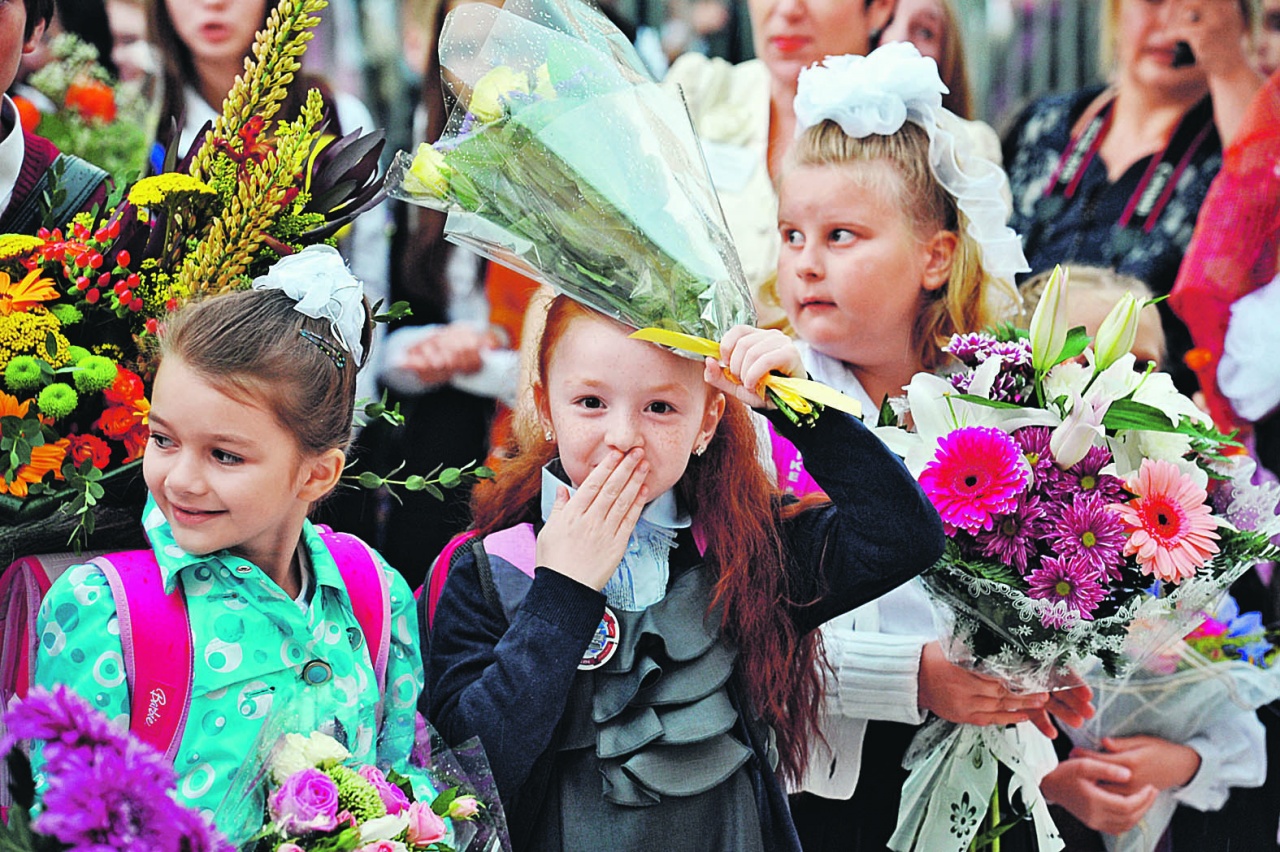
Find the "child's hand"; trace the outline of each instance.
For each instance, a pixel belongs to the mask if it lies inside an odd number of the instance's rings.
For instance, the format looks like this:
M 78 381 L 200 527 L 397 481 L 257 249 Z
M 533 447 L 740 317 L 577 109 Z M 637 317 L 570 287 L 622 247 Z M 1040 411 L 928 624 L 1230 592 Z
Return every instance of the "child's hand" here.
M 621 562 L 630 536 L 648 499 L 647 489 L 643 484 L 650 468 L 642 448 L 634 448 L 624 455 L 615 449 L 590 473 L 571 498 L 566 488 L 559 488 L 554 507 L 536 542 L 536 564 L 549 568 L 597 590 L 602 590 Z
M 764 398 L 763 380 L 773 371 L 786 376 L 806 376 L 806 371 L 798 351 L 790 338 L 780 331 L 759 329 L 748 326 L 735 326 L 728 331 L 720 342 L 721 354 L 720 361 L 710 358 L 706 360 L 705 378 L 708 384 L 754 408 L 774 407 Z M 733 379 L 724 375 L 726 369 Z
M 1063 723 L 1071 727 L 1078 727 L 1095 714 L 1095 709 L 1092 703 L 1093 693 L 1089 686 L 1083 684 L 1074 687 L 1049 693 L 1049 701 L 1045 709 Z
M 1139 735 L 1131 737 L 1102 739 L 1103 752 L 1092 753 L 1099 759 L 1115 765 L 1123 766 L 1131 772 L 1131 778 L 1126 784 L 1118 785 L 1117 790 L 1123 793 L 1133 793 L 1145 786 L 1152 786 L 1159 790 L 1183 786 L 1189 783 L 1199 769 L 1201 758 L 1193 748 L 1156 737 Z
M 1045 693 L 1015 694 L 999 679 L 984 676 L 952 663 L 947 659 L 938 642 L 930 642 L 923 647 L 918 678 L 918 701 L 921 707 L 948 721 L 978 725 L 1006 725 L 1031 720 L 1037 715 L 1044 716 L 1043 710 L 1050 697 Z M 1052 724 L 1046 719 L 1049 729 L 1053 730 Z
M 1118 787 L 1127 785 L 1132 774 L 1123 766 L 1097 759 L 1097 753 L 1081 750 L 1052 770 L 1041 782 L 1041 789 L 1047 800 L 1064 807 L 1091 829 L 1113 835 L 1121 834 L 1136 826 L 1154 803 L 1158 792 L 1154 786 L 1145 786 L 1132 793 L 1117 792 Z

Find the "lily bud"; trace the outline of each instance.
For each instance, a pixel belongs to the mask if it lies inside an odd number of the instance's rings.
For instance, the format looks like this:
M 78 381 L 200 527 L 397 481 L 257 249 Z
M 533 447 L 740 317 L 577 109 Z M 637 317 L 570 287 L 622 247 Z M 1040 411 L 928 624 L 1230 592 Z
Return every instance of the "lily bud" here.
M 1126 291 L 1111 310 L 1098 329 L 1095 340 L 1095 355 L 1096 369 L 1100 371 L 1105 369 L 1131 350 L 1137 335 L 1141 310 L 1144 303 L 1132 294 Z
M 1055 267 L 1032 317 L 1029 330 L 1032 349 L 1032 365 L 1038 374 L 1042 374 L 1055 365 L 1065 345 L 1068 331 L 1066 298 L 1068 274 L 1060 265 Z

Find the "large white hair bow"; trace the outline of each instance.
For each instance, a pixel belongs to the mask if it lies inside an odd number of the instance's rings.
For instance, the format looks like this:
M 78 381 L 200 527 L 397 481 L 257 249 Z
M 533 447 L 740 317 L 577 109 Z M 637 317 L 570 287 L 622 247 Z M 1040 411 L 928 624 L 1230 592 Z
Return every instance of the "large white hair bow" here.
M 362 283 L 352 275 L 340 253 L 331 246 L 321 244 L 308 246 L 298 253 L 284 257 L 271 266 L 266 274 L 255 279 L 252 286 L 256 290 L 278 289 L 296 301 L 296 310 L 313 318 L 328 320 L 335 339 L 359 364 L 363 362 L 362 338 L 366 322 Z
M 954 197 L 967 222 L 966 230 L 981 248 L 983 268 L 989 275 L 1012 286 L 1015 273 L 1029 271 L 1018 235 L 1006 225 L 1011 209 L 1002 189 L 1007 181 L 1000 167 L 975 153 L 961 119 L 942 107 L 942 95 L 949 91 L 940 78 L 935 60 L 922 56 L 912 43 L 896 42 L 883 45 L 866 56 L 832 56 L 800 72 L 795 107 L 798 135 L 824 120 L 835 121 L 849 137 L 895 134 L 908 120 L 920 126 L 928 133 L 930 166 L 939 182 Z

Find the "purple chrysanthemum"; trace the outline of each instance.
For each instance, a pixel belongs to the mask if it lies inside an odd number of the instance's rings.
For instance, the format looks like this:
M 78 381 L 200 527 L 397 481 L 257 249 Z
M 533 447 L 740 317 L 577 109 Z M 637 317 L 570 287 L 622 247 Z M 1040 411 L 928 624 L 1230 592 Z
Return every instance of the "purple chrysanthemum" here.
M 1032 363 L 1032 354 L 1030 342 L 1026 340 L 1015 340 L 1011 341 L 997 341 L 990 346 L 988 356 L 999 357 L 1003 363 L 1003 368 L 1017 368 L 1021 367 L 1030 368 Z
M 12 708 L 5 718 L 8 735 L 4 742 L 0 742 L 0 753 L 7 752 L 16 740 L 41 740 L 45 742 L 43 754 L 49 774 L 59 774 L 64 760 L 74 764 L 82 764 L 100 753 L 124 754 L 128 737 L 80 696 L 60 685 L 53 691 L 38 687 L 31 690 L 27 698 Z M 173 778 L 171 766 L 168 777 Z
M 962 529 L 972 532 L 992 528 L 995 516 L 1013 511 L 1026 483 L 1026 472 L 1017 446 L 1006 432 L 990 427 L 967 427 L 955 431 L 939 439 L 936 454 L 919 476 L 920 484 L 949 530 Z
M 1023 405 L 1030 399 L 1033 388 L 1031 377 L 1020 372 L 1006 372 L 1002 371 L 995 378 L 992 385 L 989 399 Z
M 1110 509 L 1107 501 L 1094 492 L 1078 496 L 1074 501 L 1062 505 L 1055 524 L 1048 536 L 1049 545 L 1060 555 L 1086 565 L 1100 576 L 1106 575 L 1114 579 L 1120 579 L 1120 569 L 1124 561 L 1122 552 L 1126 539 L 1123 525 L 1115 512 Z
M 1101 472 L 1102 468 L 1111 463 L 1113 456 L 1106 446 L 1093 446 L 1077 464 L 1064 471 L 1060 471 L 1047 482 L 1045 491 L 1049 496 L 1060 499 L 1068 499 L 1077 494 L 1095 494 L 1105 503 L 1126 502 L 1131 496 L 1120 478 Z
M 1059 472 L 1053 462 L 1050 448 L 1051 430 L 1047 427 L 1031 426 L 1019 429 L 1012 433 L 1012 437 L 1020 449 L 1031 471 L 1033 490 L 1043 495 L 1048 493 L 1049 481 L 1056 479 Z
M 947 377 L 953 388 L 962 393 L 968 393 L 974 375 L 970 372 L 958 372 L 952 374 Z
M 1058 628 L 1069 626 L 1074 617 L 1092 621 L 1092 612 L 1106 596 L 1106 591 L 1096 573 L 1085 564 L 1066 557 L 1046 557 L 1041 560 L 1041 566 L 1027 575 L 1028 595 L 1034 599 L 1048 601 L 1055 605 L 1041 614 L 1042 623 L 1047 627 Z
M 968 366 L 975 366 L 984 359 L 998 341 L 992 336 L 981 333 L 954 334 L 943 349 Z
M 1045 513 L 1038 497 L 1025 493 L 1019 497 L 1014 511 L 996 518 L 992 530 L 975 532 L 974 539 L 981 552 L 985 556 L 1013 566 L 1022 574 L 1026 573 L 1029 558 L 1034 555 L 1037 540 L 1042 533 L 1041 527 Z

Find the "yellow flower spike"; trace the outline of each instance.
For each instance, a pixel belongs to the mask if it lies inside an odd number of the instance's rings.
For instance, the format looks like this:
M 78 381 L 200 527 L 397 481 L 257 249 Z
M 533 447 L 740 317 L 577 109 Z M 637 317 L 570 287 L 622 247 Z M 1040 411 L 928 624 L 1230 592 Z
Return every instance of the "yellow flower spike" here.
M 812 403 L 816 403 L 845 412 L 855 417 L 861 417 L 862 411 L 858 401 L 828 386 L 808 379 L 771 375 L 763 381 L 764 386 L 774 392 L 782 402 L 801 415 L 812 411 Z M 720 359 L 720 345 L 715 341 L 665 329 L 647 328 L 632 333 L 630 337 L 698 355 Z M 725 372 L 733 382 L 739 380 Z

